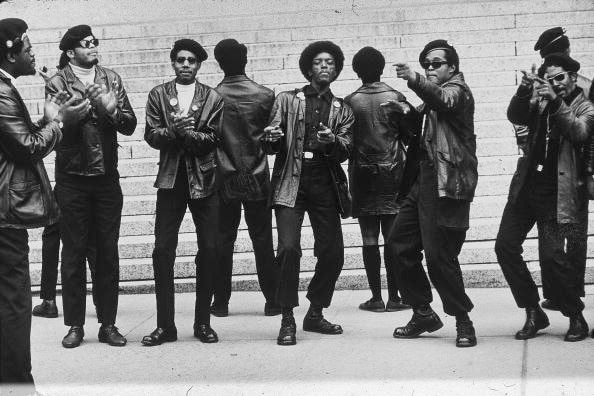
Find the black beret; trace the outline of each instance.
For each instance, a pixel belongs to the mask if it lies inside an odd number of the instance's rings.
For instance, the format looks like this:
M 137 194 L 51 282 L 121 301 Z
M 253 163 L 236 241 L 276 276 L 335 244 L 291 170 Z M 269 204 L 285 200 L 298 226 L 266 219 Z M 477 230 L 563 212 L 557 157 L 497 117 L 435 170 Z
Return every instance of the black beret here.
M 438 39 L 430 42 L 424 47 L 419 56 L 419 63 L 422 63 L 429 52 L 440 49 L 446 51 L 449 55 L 449 60 L 456 68 L 457 72 L 459 68 L 459 58 L 456 49 L 447 42 L 447 40 L 442 39 Z
M 545 56 L 544 60 L 543 67 L 556 66 L 562 67 L 565 71 L 570 72 L 577 72 L 580 68 L 580 63 L 573 59 L 568 55 L 564 53 L 552 53 Z
M 204 49 L 199 43 L 194 40 L 190 39 L 182 39 L 175 41 L 170 53 L 170 57 L 171 61 L 174 61 L 176 57 L 178 52 L 184 50 L 188 51 L 192 53 L 196 56 L 198 62 L 202 62 L 208 58 L 208 55 Z
M 65 51 L 76 48 L 79 44 L 80 41 L 89 36 L 94 36 L 89 25 L 78 25 L 73 27 L 72 27 L 66 31 L 61 40 L 59 46 L 59 50 Z
M 359 50 L 354 56 L 352 62 L 352 66 L 354 71 L 358 74 L 367 75 L 371 74 L 376 75 L 381 74 L 384 68 L 385 64 L 385 59 L 381 52 L 376 49 L 372 47 L 367 46 Z
M 334 57 L 336 72 L 336 76 L 337 78 L 344 66 L 344 55 L 339 46 L 330 41 L 317 41 L 308 45 L 301 54 L 299 61 L 299 66 L 302 73 L 307 80 L 311 82 L 311 76 L 308 74 L 312 67 L 312 62 L 315 56 L 323 52 L 326 52 L 330 54 Z
M 216 44 L 214 51 L 214 56 L 217 61 L 220 65 L 237 65 L 235 64 L 245 65 L 247 62 L 247 48 L 244 44 L 240 44 L 237 40 L 233 39 L 225 39 Z
M 0 49 L 10 49 L 16 44 L 18 45 L 19 41 L 22 40 L 23 34 L 27 31 L 28 27 L 25 21 L 17 18 L 8 18 L 0 20 Z
M 569 40 L 565 34 L 565 30 L 561 27 L 555 27 L 550 29 L 545 30 L 539 37 L 537 41 L 534 46 L 534 51 L 540 50 L 541 56 L 544 57 L 549 53 L 558 52 L 562 52 L 569 48 Z

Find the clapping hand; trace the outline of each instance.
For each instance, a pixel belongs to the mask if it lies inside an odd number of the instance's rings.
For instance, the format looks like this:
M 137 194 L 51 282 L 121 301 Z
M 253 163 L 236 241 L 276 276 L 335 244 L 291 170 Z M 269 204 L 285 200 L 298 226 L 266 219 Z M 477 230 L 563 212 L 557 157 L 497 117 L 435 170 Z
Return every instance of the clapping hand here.
M 74 104 L 79 98 L 71 97 L 66 91 L 61 91 L 53 96 L 47 96 L 44 108 L 44 122 L 47 123 L 56 120 L 64 123 L 65 124 L 75 123 L 85 118 L 90 110 L 90 103 L 88 99 L 82 100 L 79 104 Z
M 116 81 L 112 81 L 110 91 L 103 83 L 101 86 L 97 84 L 91 84 L 87 86 L 85 96 L 89 99 L 93 106 L 97 108 L 100 113 L 110 115 L 114 115 L 117 108 L 119 92 L 120 87 Z
M 273 126 L 269 126 L 264 129 L 264 141 L 273 143 L 279 141 L 284 135 L 284 134 L 282 130 L 279 126 L 271 127 Z
M 173 119 L 172 130 L 177 136 L 182 137 L 193 131 L 195 126 L 195 119 L 191 116 L 183 116 L 181 111 L 178 113 L 172 112 L 171 115 Z
M 331 129 L 324 125 L 320 122 L 319 125 L 317 133 L 317 141 L 323 144 L 331 144 L 335 142 L 335 135 L 332 133 Z
M 381 103 L 380 106 L 386 110 L 402 114 L 408 114 L 410 112 L 410 108 L 409 104 L 403 101 L 389 100 L 388 101 Z

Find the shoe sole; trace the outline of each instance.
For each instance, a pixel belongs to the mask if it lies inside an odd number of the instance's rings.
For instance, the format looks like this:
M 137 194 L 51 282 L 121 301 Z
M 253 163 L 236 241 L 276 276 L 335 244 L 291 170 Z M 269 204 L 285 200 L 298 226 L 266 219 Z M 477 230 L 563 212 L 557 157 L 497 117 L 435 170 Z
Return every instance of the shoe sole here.
M 47 314 L 40 314 L 32 313 L 32 316 L 38 317 L 49 318 L 57 318 L 59 316 L 58 313 L 49 315 Z
M 197 338 L 200 342 L 208 344 L 211 343 L 218 343 L 219 341 L 218 339 L 212 340 L 205 340 L 198 338 L 200 337 L 194 337 Z
M 70 349 L 78 347 L 82 344 L 83 340 L 81 340 L 81 342 L 77 344 L 66 344 L 62 343 L 62 346 L 65 348 Z
M 149 342 L 141 341 L 141 343 L 143 346 L 147 346 L 149 347 L 154 346 L 158 346 L 168 342 L 173 342 L 177 341 L 177 337 L 174 338 L 164 339 L 159 342 Z
M 532 339 L 538 336 L 539 335 L 538 333 L 539 331 L 547 328 L 548 326 L 549 328 L 550 322 L 548 321 L 544 323 L 542 327 L 538 327 L 534 335 L 530 337 L 518 337 L 517 333 L 515 336 L 516 341 L 517 340 L 525 340 Z
M 277 340 L 277 345 L 282 346 L 289 346 L 296 345 L 296 339 L 295 341 L 287 342 Z
M 391 309 L 386 308 L 385 312 L 397 312 L 411 309 L 410 305 L 409 307 L 397 308 L 389 308 Z
M 364 311 L 380 313 L 383 312 L 387 311 L 386 310 L 385 308 L 375 308 L 371 309 L 367 308 L 363 308 L 359 306 L 359 309 Z
M 477 345 L 477 341 L 475 341 L 471 343 L 460 344 L 456 343 L 456 347 L 461 348 L 473 347 Z
M 125 343 L 121 344 L 119 344 L 111 343 L 103 339 L 100 338 L 98 339 L 100 343 L 104 343 L 109 345 L 111 346 L 118 347 L 122 347 L 126 345 L 127 344 L 127 340 Z
M 303 330 L 309 332 L 313 332 L 321 334 L 330 335 L 338 335 L 343 334 L 343 330 L 342 329 L 338 332 L 325 332 L 318 329 L 312 328 L 306 328 L 304 325 Z
M 443 322 L 440 321 L 440 322 L 430 328 L 424 330 L 415 334 L 406 336 L 398 335 L 396 333 L 392 333 L 394 338 L 399 338 L 408 339 L 417 338 L 422 334 L 426 332 L 431 333 L 435 332 L 443 327 Z

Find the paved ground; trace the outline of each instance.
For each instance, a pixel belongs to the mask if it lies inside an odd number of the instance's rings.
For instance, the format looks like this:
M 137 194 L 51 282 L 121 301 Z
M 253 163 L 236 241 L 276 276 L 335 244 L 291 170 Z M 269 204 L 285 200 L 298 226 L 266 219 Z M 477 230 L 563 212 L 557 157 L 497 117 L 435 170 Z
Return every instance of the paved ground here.
M 379 314 L 359 311 L 356 305 L 369 297 L 366 291 L 336 291 L 333 307 L 325 311 L 327 318 L 343 326 L 345 333 L 336 337 L 300 331 L 300 324 L 307 307 L 305 297 L 301 295 L 302 306 L 296 310 L 298 344 L 293 347 L 280 347 L 275 344 L 280 317 L 263 317 L 263 297 L 257 292 L 238 292 L 233 294 L 228 318 L 213 318 L 212 324 L 221 339 L 218 344 L 202 344 L 192 336 L 194 294 L 178 294 L 176 302 L 179 341 L 152 348 L 140 346 L 141 337 L 153 330 L 156 321 L 154 295 L 124 295 L 120 297 L 118 325 L 130 343 L 124 348 L 110 347 L 97 341 L 97 325 L 89 296 L 85 343 L 70 351 L 61 347 L 60 341 L 66 331 L 61 312 L 58 319 L 34 318 L 32 339 L 33 371 L 39 392 L 49 395 L 184 395 L 220 394 L 297 395 L 320 394 L 465 395 L 594 395 L 594 340 L 590 338 L 579 343 L 565 343 L 562 338 L 567 329 L 568 321 L 556 312 L 550 313 L 551 325 L 541 336 L 529 341 L 517 341 L 512 336 L 524 321 L 524 312 L 516 308 L 508 289 L 470 289 L 469 293 L 477 308 L 471 313 L 479 338 L 479 346 L 467 349 L 454 348 L 455 320 L 441 313 L 441 304 L 434 304 L 445 324 L 442 330 L 415 340 L 397 340 L 391 337 L 394 327 L 408 322 L 410 311 Z M 594 288 L 588 288 L 586 319 L 594 326 Z

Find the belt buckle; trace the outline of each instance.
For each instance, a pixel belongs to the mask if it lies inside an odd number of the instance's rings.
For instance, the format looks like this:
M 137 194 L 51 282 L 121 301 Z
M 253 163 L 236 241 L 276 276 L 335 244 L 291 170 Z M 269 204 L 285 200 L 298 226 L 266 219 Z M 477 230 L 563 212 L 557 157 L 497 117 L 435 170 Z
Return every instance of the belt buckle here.
M 307 159 L 313 159 L 314 155 L 314 153 L 312 152 L 304 152 L 303 155 L 304 158 Z

